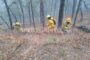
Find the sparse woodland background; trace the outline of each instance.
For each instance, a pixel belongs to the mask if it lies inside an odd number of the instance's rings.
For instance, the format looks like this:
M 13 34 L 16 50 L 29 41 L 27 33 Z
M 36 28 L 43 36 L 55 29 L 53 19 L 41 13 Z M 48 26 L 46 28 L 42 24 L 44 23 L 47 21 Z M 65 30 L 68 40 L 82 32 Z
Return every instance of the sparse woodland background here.
M 7 27 L 12 29 L 13 22 L 14 24 L 17 20 L 18 22 L 19 20 L 20 24 L 21 22 L 23 27 L 27 27 L 28 25 L 28 27 L 33 26 L 33 27 L 40 26 L 44 27 L 46 23 L 47 19 L 46 20 L 46 16 L 50 14 L 51 16 L 55 18 L 57 22 L 57 26 L 60 27 L 62 23 L 62 20 L 64 20 L 64 18 L 68 17 L 68 16 L 72 18 L 74 26 L 78 20 L 79 22 L 87 20 L 89 17 L 88 18 L 89 14 L 90 6 L 89 0 L 0 0 L 0 9 L 1 7 L 0 12 L 0 23 L 3 27 L 4 25 L 4 28 L 8 28 Z
M 0 0 L 0 60 L 90 60 L 90 0 Z M 66 17 L 71 17 L 73 22 L 73 26 L 72 32 L 64 34 L 62 31 L 53 32 L 51 33 L 43 33 L 40 29 L 46 27 L 47 22 L 47 18 L 45 17 L 49 14 L 54 18 L 56 19 L 57 24 L 57 28 L 60 28 L 62 24 L 62 21 L 65 20 Z M 13 24 L 17 21 L 18 21 L 22 24 L 22 28 L 26 28 L 30 29 L 31 28 L 32 30 L 33 31 L 29 33 L 27 32 L 23 32 L 23 33 L 18 31 L 12 30 L 13 28 Z M 37 32 L 33 32 L 35 30 L 39 30 L 38 29 L 40 30 L 40 32 L 36 31 Z M 81 27 L 76 27 L 78 26 L 83 26 Z M 37 27 L 41 27 L 39 28 L 37 29 Z M 32 29 L 33 26 L 34 30 Z

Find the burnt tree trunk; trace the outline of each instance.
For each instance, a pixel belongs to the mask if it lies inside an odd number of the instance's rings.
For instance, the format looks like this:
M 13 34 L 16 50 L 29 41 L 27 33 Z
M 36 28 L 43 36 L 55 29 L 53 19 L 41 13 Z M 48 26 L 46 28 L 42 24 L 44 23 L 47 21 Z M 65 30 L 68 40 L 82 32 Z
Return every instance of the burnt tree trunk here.
M 58 22 L 58 27 L 61 27 L 63 19 L 64 12 L 65 0 L 61 0 L 60 3 L 59 13 Z
M 72 11 L 72 18 L 73 20 L 74 16 L 76 5 L 77 0 L 73 0 L 73 4 Z
M 80 22 L 84 21 L 83 20 L 83 12 L 81 7 L 80 9 L 80 16 L 81 14 Z
M 23 22 L 23 27 L 25 27 L 25 20 L 23 8 L 22 1 L 20 0 L 18 0 L 19 2 L 22 14 Z
M 10 24 L 10 28 L 13 29 L 11 16 L 10 13 L 9 8 L 7 4 L 7 1 L 6 0 L 2 0 L 4 1 L 7 12 Z
M 9 9 L 15 20 L 15 23 L 17 21 L 17 17 L 16 16 L 10 8 Z
M 51 0 L 51 3 L 50 14 L 52 17 L 53 5 L 53 1 L 55 0 Z
M 12 14 L 15 20 L 15 23 L 17 21 L 17 17 L 16 16 L 10 7 L 13 7 L 14 3 L 16 6 L 16 2 L 15 1 L 13 2 L 9 5 L 9 10 L 11 14 L 11 16 Z
M 0 17 L 3 22 L 3 24 L 4 22 L 9 29 L 9 26 L 7 22 L 8 21 L 4 21 L 6 20 L 1 16 Z
M 79 0 L 77 8 L 75 17 L 73 26 L 75 26 L 77 18 L 77 16 L 79 12 L 81 6 L 82 0 Z
M 45 19 L 44 8 L 43 0 L 40 0 L 40 19 L 43 27 L 44 29 L 45 23 Z
M 33 9 L 32 0 L 30 0 L 31 8 L 32 15 L 33 25 L 36 32 L 35 20 L 34 17 L 34 13 Z
M 30 12 L 31 9 L 30 0 L 28 0 L 28 12 L 29 16 L 30 26 L 32 22 L 31 19 L 31 10 Z

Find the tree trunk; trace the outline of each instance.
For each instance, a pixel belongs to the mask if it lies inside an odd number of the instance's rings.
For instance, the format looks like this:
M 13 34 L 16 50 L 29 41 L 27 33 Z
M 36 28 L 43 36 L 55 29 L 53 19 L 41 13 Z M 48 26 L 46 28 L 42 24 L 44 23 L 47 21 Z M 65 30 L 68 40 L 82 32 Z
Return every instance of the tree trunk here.
M 33 21 L 33 25 L 36 32 L 36 30 L 35 22 L 34 15 L 32 3 L 32 0 L 30 0 L 31 7 L 32 17 Z
M 31 12 L 30 9 L 31 11 L 30 7 L 31 9 L 30 0 L 28 0 L 28 10 L 29 16 L 30 26 L 32 22 L 31 19 Z
M 80 9 L 80 16 L 81 14 L 80 22 L 84 21 L 83 20 L 83 12 L 81 7 Z
M 0 16 L 1 19 L 7 26 L 9 29 L 9 25 L 8 24 L 2 16 Z
M 17 17 L 16 16 L 12 11 L 10 8 L 9 9 L 11 13 L 15 19 L 15 23 L 17 21 Z
M 40 19 L 43 27 L 44 29 L 45 23 L 45 19 L 44 8 L 43 0 L 40 0 Z
M 63 19 L 64 9 L 65 4 L 65 0 L 61 0 L 60 3 L 59 13 L 58 22 L 58 27 L 61 27 Z
M 55 0 L 51 0 L 51 5 L 50 14 L 52 17 L 53 5 L 53 1 Z
M 13 16 L 15 20 L 16 23 L 17 19 L 17 18 L 13 11 L 12 11 L 10 7 L 13 7 L 14 3 L 16 6 L 16 2 L 15 1 L 13 2 L 9 5 L 9 10 L 10 12 Z
M 9 8 L 7 4 L 7 1 L 5 0 L 3 0 L 5 4 L 6 9 L 7 11 L 10 24 L 10 28 L 13 29 L 11 16 L 10 13 Z
M 77 0 L 73 0 L 73 4 L 72 11 L 72 19 L 73 19 L 75 11 L 76 5 Z
M 57 8 L 56 10 L 57 2 L 56 0 L 54 3 L 54 5 L 53 16 L 54 18 L 56 14 L 56 12 Z
M 20 4 L 18 4 L 18 0 L 14 0 L 16 1 L 16 5 L 19 18 L 20 23 L 22 21 L 22 17 L 20 11 L 21 11 L 19 7 Z
M 76 12 L 76 13 L 73 26 L 75 26 L 77 17 L 79 11 L 81 6 L 82 0 L 79 0 L 78 5 Z
M 23 9 L 22 2 L 21 0 L 18 0 L 19 2 L 22 14 L 23 22 L 23 27 L 25 27 L 25 22 L 24 13 Z

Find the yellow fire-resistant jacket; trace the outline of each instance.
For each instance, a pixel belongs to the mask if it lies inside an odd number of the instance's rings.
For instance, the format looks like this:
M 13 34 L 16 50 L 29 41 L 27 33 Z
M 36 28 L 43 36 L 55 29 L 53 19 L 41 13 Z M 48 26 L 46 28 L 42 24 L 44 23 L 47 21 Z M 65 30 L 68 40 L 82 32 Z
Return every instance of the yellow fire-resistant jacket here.
M 49 21 L 48 19 L 48 23 L 47 26 L 48 24 L 48 29 L 54 29 L 56 24 L 54 19 L 50 19 Z
M 63 23 L 62 26 L 63 30 L 67 30 L 71 28 L 72 27 L 72 23 L 71 18 L 67 18 Z
M 15 24 L 15 28 L 18 29 L 20 29 L 21 25 L 19 22 L 16 22 Z

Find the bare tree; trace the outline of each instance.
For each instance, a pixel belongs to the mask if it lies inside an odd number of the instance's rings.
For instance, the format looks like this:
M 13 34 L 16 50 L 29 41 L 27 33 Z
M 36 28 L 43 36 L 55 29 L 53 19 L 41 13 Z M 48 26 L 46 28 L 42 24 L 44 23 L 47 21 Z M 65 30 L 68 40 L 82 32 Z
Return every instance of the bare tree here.
M 77 8 L 75 17 L 73 26 L 75 26 L 77 17 L 78 14 L 82 3 L 82 0 L 79 0 Z
M 54 5 L 53 9 L 54 7 L 53 13 L 53 17 L 55 17 L 56 13 L 57 8 L 56 10 L 57 2 L 57 1 L 54 2 Z
M 87 4 L 86 1 L 83 0 L 83 3 L 86 9 L 89 10 L 90 10 L 90 9 Z M 90 5 L 90 4 L 89 3 L 89 5 Z
M 31 8 L 32 15 L 33 25 L 36 32 L 35 20 L 34 17 L 34 13 L 33 9 L 32 0 L 30 0 Z
M 40 0 L 40 19 L 43 27 L 44 29 L 45 23 L 45 19 L 44 8 L 43 0 Z
M 59 13 L 58 22 L 58 27 L 61 27 L 63 18 L 64 8 L 65 4 L 65 0 L 61 0 L 60 3 Z
M 31 9 L 30 0 L 28 0 L 28 7 L 27 5 L 28 9 L 29 16 L 30 26 L 32 21 L 31 20 L 31 10 L 30 12 Z
M 9 29 L 9 25 L 8 24 L 2 16 L 0 16 L 0 17 L 3 22 L 3 24 L 4 22 Z
M 15 20 L 15 23 L 17 21 L 17 17 L 16 16 L 10 8 L 9 9 Z
M 72 19 L 73 19 L 75 11 L 77 0 L 73 0 L 73 4 L 72 11 Z
M 22 2 L 23 1 L 19 0 L 18 1 L 20 5 L 20 8 L 22 13 L 23 23 L 23 27 L 25 27 L 25 21 L 24 14 Z
M 80 16 L 81 14 L 80 22 L 84 21 L 83 20 L 83 12 L 81 7 L 80 9 Z
M 4 3 L 7 11 L 10 24 L 10 28 L 13 29 L 11 16 L 10 13 L 9 8 L 7 4 L 7 1 L 5 0 L 3 0 Z
M 19 18 L 19 21 L 22 21 L 21 10 L 19 6 L 20 5 L 18 1 L 19 0 L 15 0 L 17 9 L 18 14 Z
M 13 16 L 15 20 L 15 23 L 17 21 L 17 17 L 16 16 L 12 10 L 11 7 L 15 4 L 16 6 L 16 2 L 14 0 L 9 6 L 9 10 L 10 12 Z
M 52 8 L 53 10 L 53 4 L 54 0 L 51 0 L 51 6 L 50 11 L 50 15 L 52 15 L 52 10 L 53 12 Z

